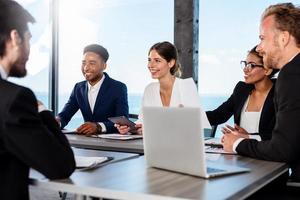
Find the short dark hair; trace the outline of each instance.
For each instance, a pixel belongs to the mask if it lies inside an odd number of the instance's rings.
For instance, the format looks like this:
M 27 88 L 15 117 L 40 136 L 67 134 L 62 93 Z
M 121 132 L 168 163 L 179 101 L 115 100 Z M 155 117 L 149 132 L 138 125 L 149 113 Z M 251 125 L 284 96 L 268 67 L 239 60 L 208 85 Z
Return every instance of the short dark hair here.
M 262 20 L 269 16 L 274 16 L 276 27 L 279 30 L 288 32 L 295 38 L 297 46 L 300 47 L 300 7 L 296 6 L 291 3 L 281 3 L 273 5 L 272 5 L 267 8 L 262 15 Z
M 255 46 L 249 51 L 248 52 L 248 53 L 256 56 L 260 61 L 262 65 L 264 65 L 263 58 L 263 57 L 260 53 L 256 51 L 257 45 Z M 274 75 L 280 70 L 278 69 L 272 69 L 272 73 L 269 75 L 268 76 L 270 79 L 274 77 Z
M 84 49 L 83 54 L 85 54 L 87 52 L 92 52 L 97 54 L 106 62 L 108 60 L 109 56 L 109 54 L 107 50 L 103 46 L 96 44 L 91 44 L 87 46 Z
M 149 50 L 148 55 L 152 50 L 156 50 L 158 54 L 168 62 L 170 62 L 173 58 L 175 61 L 175 62 L 174 66 L 170 69 L 170 73 L 175 76 L 180 77 L 181 75 L 181 66 L 178 57 L 178 52 L 176 47 L 172 43 L 165 41 L 164 42 L 160 42 L 153 45 Z
M 10 0 L 0 0 L 0 57 L 2 57 L 5 55 L 6 43 L 9 40 L 11 31 L 15 29 L 23 40 L 24 38 L 24 33 L 29 30 L 28 27 L 28 23 L 34 23 L 35 21 L 34 17 L 25 9 L 19 4 L 17 2 Z

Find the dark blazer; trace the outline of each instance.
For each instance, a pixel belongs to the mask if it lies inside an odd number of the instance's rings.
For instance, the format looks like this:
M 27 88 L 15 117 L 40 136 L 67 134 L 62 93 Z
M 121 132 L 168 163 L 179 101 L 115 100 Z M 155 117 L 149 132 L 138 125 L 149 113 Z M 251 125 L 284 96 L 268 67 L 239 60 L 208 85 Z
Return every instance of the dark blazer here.
M 65 136 L 61 132 L 59 127 L 53 116 L 49 111 L 44 111 L 38 114 L 37 105 L 37 101 L 32 91 L 27 88 L 11 83 L 0 78 L 0 158 L 1 162 L 0 167 L 0 198 L 4 200 L 8 199 L 11 200 L 29 199 L 28 191 L 29 175 L 29 167 L 34 168 L 50 179 L 66 178 L 74 171 L 75 167 L 74 155 Z
M 250 84 L 247 84 L 243 82 L 238 82 L 230 98 L 221 105 L 216 109 L 212 111 L 207 111 L 206 113 L 209 121 L 211 125 L 216 125 L 224 123 L 234 114 L 234 121 L 238 126 L 240 123 L 241 111 L 249 95 L 254 88 L 254 85 Z M 259 123 L 259 133 L 253 133 L 255 134 L 259 134 L 263 141 L 271 138 L 271 134 L 275 124 L 275 112 L 273 100 L 274 94 L 275 83 L 275 79 L 272 79 L 273 85 L 267 96 L 263 106 Z
M 289 163 L 292 169 L 292 173 L 291 177 L 296 181 L 300 181 L 300 147 L 299 143 L 300 139 L 300 94 L 299 90 L 300 82 L 300 53 L 295 58 L 284 66 L 281 70 L 277 79 L 274 98 L 276 115 L 276 123 L 272 133 L 272 138 L 269 140 L 260 142 L 253 140 L 246 139 L 239 143 L 236 150 L 239 154 L 261 159 Z
M 94 108 L 94 112 L 92 112 L 89 104 L 88 97 L 88 85 L 87 81 L 83 81 L 76 84 L 72 92 L 68 101 L 61 112 L 57 115 L 61 118 L 61 128 L 65 127 L 69 122 L 75 113 L 80 109 L 83 116 L 85 122 L 101 122 L 105 124 L 108 133 L 117 132 L 117 131 L 112 122 L 108 121 L 107 117 L 114 117 L 123 115 L 128 117 L 128 110 L 127 89 L 126 85 L 109 77 L 107 73 L 103 73 L 105 74 L 105 78 L 101 86 L 98 94 L 96 100 Z

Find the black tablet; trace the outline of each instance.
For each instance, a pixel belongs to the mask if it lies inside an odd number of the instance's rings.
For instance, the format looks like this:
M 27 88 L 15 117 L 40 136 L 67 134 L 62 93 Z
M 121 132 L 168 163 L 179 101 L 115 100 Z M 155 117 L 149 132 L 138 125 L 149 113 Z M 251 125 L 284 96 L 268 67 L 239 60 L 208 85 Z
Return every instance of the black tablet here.
M 109 120 L 115 124 L 118 124 L 122 126 L 126 125 L 126 126 L 130 127 L 130 131 L 132 132 L 136 131 L 135 123 L 127 118 L 128 117 L 123 116 L 119 116 L 117 117 L 109 117 L 108 120 Z

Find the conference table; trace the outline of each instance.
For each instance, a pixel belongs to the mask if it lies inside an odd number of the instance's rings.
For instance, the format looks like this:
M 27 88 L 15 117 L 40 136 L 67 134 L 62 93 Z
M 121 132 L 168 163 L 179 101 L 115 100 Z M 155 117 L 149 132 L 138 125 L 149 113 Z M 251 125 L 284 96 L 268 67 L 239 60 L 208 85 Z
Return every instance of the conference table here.
M 144 153 L 143 146 L 143 140 L 141 139 L 128 140 L 124 141 L 119 140 L 105 139 L 92 137 L 88 137 L 83 135 L 73 134 L 66 134 L 67 137 L 70 143 L 73 147 L 101 150 L 111 151 L 122 152 L 133 153 L 142 154 Z
M 36 172 L 30 175 L 32 185 L 36 187 L 68 192 L 77 194 L 78 199 L 83 199 L 87 196 L 100 197 L 114 199 L 157 199 L 155 200 L 173 199 L 243 199 L 249 196 L 287 171 L 288 167 L 285 163 L 273 162 L 258 160 L 236 155 L 206 154 L 207 160 L 216 164 L 216 166 L 220 164 L 228 164 L 251 169 L 250 172 L 208 179 L 150 167 L 147 166 L 144 156 L 134 156 L 122 161 L 111 163 L 89 171 L 75 171 L 69 179 L 59 180 L 49 180 L 37 175 Z M 94 151 L 92 155 L 101 155 L 112 156 L 117 152 L 98 151 Z M 76 155 L 84 150 L 77 151 Z M 86 151 L 84 155 L 90 155 Z

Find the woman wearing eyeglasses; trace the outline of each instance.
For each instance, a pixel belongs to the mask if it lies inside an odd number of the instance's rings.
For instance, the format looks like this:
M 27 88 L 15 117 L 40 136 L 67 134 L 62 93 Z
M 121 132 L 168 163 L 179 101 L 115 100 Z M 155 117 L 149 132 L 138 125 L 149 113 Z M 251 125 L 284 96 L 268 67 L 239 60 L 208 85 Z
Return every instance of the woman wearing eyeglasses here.
M 270 139 L 272 130 L 275 124 L 275 113 L 273 101 L 275 79 L 271 78 L 279 71 L 277 70 L 271 69 L 264 67 L 263 58 L 256 50 L 256 46 L 250 50 L 245 61 L 240 61 L 243 69 L 245 82 L 238 82 L 230 98 L 221 105 L 215 110 L 206 112 L 209 121 L 211 125 L 216 125 L 224 123 L 234 114 L 234 127 L 226 125 L 222 130 L 223 133 L 236 129 L 241 137 L 259 140 L 259 141 L 263 140 Z

